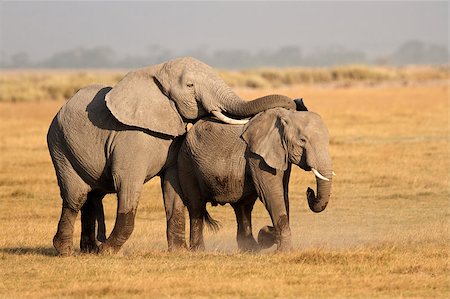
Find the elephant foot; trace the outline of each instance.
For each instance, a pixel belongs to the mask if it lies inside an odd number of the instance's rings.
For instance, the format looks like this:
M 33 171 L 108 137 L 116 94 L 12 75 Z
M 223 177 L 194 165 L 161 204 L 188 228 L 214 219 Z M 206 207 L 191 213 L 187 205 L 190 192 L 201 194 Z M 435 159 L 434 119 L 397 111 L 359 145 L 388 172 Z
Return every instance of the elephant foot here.
M 72 255 L 73 251 L 73 247 L 72 240 L 68 239 L 62 239 L 57 236 L 59 235 L 55 235 L 53 239 L 53 245 L 54 247 L 57 251 L 60 256 L 68 256 Z
M 88 237 L 82 236 L 80 242 L 80 248 L 82 253 L 92 253 L 96 254 L 99 253 L 99 247 L 101 244 L 101 243 Z
M 277 243 L 277 238 L 275 228 L 271 226 L 263 226 L 265 227 L 261 228 L 258 234 L 258 243 L 262 249 L 270 248 L 271 247 L 275 244 Z

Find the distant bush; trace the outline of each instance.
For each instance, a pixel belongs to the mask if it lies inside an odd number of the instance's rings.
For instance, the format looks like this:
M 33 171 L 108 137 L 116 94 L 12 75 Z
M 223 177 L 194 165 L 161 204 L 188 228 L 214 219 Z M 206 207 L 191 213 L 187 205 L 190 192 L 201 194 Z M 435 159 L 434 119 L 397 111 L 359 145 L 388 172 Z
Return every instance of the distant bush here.
M 266 88 L 274 88 L 286 85 L 307 84 L 321 84 L 335 82 L 349 84 L 356 82 L 362 82 L 375 83 L 391 81 L 402 81 L 421 82 L 429 80 L 449 79 L 449 67 L 379 67 L 360 65 L 349 65 L 340 67 L 320 68 L 263 68 L 238 71 L 219 71 L 222 77 L 231 87 Z M 0 78 L 0 101 L 14 102 L 67 99 L 83 86 L 99 83 L 112 86 L 127 73 L 124 71 L 38 71 L 2 71 Z
M 304 84 L 318 84 L 336 82 L 346 83 L 359 82 L 377 83 L 382 82 L 400 80 L 414 81 L 444 79 L 449 78 L 449 67 L 430 67 L 423 66 L 419 67 L 385 67 L 358 65 L 350 65 L 346 66 L 323 68 L 264 68 L 245 70 L 234 72 L 223 71 L 221 74 L 227 83 L 235 87 L 245 86 L 246 87 L 277 87 L 285 85 Z

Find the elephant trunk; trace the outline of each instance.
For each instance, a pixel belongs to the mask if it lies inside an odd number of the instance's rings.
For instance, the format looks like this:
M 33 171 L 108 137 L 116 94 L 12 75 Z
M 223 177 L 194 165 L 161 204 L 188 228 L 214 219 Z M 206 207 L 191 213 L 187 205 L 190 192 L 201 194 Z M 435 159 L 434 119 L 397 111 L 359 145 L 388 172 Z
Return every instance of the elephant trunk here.
M 295 102 L 289 97 L 280 95 L 269 95 L 250 101 L 243 100 L 234 93 L 230 87 L 229 87 L 225 83 L 218 85 L 216 92 L 216 99 L 219 99 L 219 103 L 220 107 L 209 109 L 211 111 L 218 110 L 229 114 L 235 116 L 243 118 L 253 116 L 265 110 L 278 107 L 295 110 L 296 106 Z
M 317 193 L 317 197 L 314 192 L 310 187 L 306 192 L 307 196 L 308 203 L 311 210 L 316 213 L 322 212 L 326 207 L 328 203 L 331 194 L 332 180 L 332 170 L 327 170 L 324 169 L 316 171 L 323 176 L 322 178 L 318 175 L 316 175 Z

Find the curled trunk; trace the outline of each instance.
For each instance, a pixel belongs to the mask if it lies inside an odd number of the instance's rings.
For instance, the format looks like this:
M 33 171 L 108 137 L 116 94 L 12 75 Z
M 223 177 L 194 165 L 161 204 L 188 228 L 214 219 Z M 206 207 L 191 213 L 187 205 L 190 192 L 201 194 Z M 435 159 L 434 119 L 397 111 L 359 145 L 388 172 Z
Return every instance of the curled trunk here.
M 310 188 L 308 188 L 307 193 L 307 197 L 309 206 L 312 211 L 318 213 L 323 211 L 326 207 L 328 203 L 331 194 L 332 180 L 332 171 L 325 171 L 321 170 L 323 171 L 318 171 L 324 176 L 329 179 L 329 181 L 323 180 L 316 176 L 317 192 L 317 197 L 314 191 Z

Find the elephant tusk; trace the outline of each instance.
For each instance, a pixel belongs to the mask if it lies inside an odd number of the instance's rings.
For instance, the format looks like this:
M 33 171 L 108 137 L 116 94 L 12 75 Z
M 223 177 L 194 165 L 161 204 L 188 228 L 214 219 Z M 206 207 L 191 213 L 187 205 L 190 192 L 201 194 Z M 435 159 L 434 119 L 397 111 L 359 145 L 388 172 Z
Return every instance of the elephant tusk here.
M 333 170 L 332 172 L 332 175 L 335 176 L 336 176 L 336 174 Z
M 320 174 L 316 169 L 312 168 L 311 169 L 315 175 L 317 177 L 323 180 L 328 181 L 329 181 L 329 179 Z
M 220 111 L 214 110 L 210 112 L 220 120 L 225 123 L 235 125 L 242 125 L 246 124 L 249 120 L 250 119 L 245 119 L 239 120 L 233 119 L 226 116 L 222 113 Z

